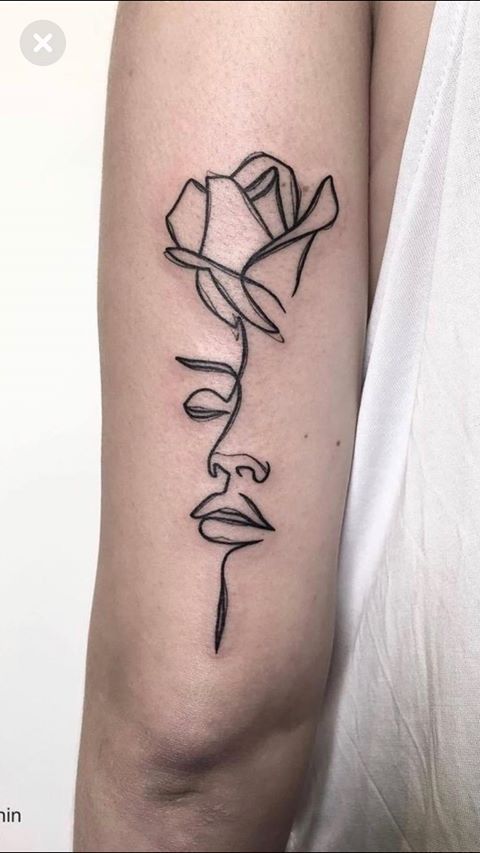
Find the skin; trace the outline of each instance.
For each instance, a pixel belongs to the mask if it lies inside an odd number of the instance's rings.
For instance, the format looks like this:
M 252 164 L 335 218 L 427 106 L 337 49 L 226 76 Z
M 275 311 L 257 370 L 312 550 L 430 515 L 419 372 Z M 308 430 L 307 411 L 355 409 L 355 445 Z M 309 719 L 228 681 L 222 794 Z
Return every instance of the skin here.
M 75 851 L 165 850 L 271 851 L 285 848 L 309 755 L 331 651 L 338 547 L 353 446 L 368 298 L 368 154 L 371 15 L 365 2 L 121 3 L 112 54 L 106 128 L 99 281 L 99 308 L 103 401 L 102 519 L 98 571 L 90 633 L 76 806 Z M 331 172 L 341 204 L 336 226 L 315 240 L 303 272 L 301 286 L 284 319 L 284 345 L 256 332 L 249 335 L 249 359 L 242 410 L 222 450 L 227 453 L 246 452 L 271 463 L 271 474 L 261 486 L 261 510 L 275 528 L 260 544 L 237 551 L 229 568 L 229 614 L 219 655 L 211 643 L 218 593 L 218 546 L 201 538 L 189 512 L 213 490 L 204 461 L 218 434 L 218 422 L 198 424 L 187 419 L 181 405 L 201 383 L 174 359 L 177 355 L 234 362 L 237 356 L 233 334 L 200 304 L 188 271 L 173 266 L 162 255 L 170 240 L 163 220 L 188 177 L 203 180 L 208 170 L 230 174 L 247 154 L 262 149 L 291 164 L 306 196 Z M 381 257 L 395 169 L 382 142 L 375 140 L 374 197 L 384 214 L 373 215 L 373 255 Z M 381 64 L 374 52 L 375 111 L 380 112 Z M 382 163 L 388 177 L 384 198 L 380 191 Z

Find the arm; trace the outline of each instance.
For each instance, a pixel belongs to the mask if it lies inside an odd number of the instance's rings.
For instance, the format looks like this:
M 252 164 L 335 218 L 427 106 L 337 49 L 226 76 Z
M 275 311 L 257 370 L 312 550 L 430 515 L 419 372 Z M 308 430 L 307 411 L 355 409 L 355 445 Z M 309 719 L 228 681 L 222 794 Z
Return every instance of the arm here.
M 102 524 L 99 564 L 89 644 L 85 709 L 77 793 L 76 850 L 281 850 L 286 843 L 311 745 L 331 648 L 337 551 L 355 427 L 367 290 L 368 4 L 360 3 L 121 3 L 113 49 L 106 135 L 100 270 L 100 325 L 104 410 Z

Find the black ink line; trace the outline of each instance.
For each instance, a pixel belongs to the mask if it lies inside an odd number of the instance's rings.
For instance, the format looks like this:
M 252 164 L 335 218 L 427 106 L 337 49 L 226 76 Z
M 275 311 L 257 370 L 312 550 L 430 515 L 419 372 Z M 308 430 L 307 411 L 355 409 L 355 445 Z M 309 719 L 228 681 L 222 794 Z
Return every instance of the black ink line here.
M 222 561 L 220 572 L 220 586 L 219 597 L 217 607 L 217 611 L 215 629 L 215 653 L 218 654 L 225 627 L 228 608 L 228 587 L 226 582 L 225 571 L 226 562 L 228 557 L 231 552 L 227 552 Z
M 247 365 L 248 359 L 248 342 L 245 327 L 240 317 L 237 323 L 241 338 L 241 361 L 234 385 L 228 400 L 229 402 L 236 393 L 236 401 L 231 416 L 220 435 L 214 444 L 209 454 L 207 462 L 207 468 L 212 477 L 217 475 L 212 472 L 212 459 L 218 447 L 223 441 L 234 424 L 240 408 L 242 396 L 241 381 Z
M 190 263 L 174 254 L 175 249 L 167 249 L 164 253 L 168 259 L 179 266 L 190 269 L 203 270 L 209 274 L 217 290 L 231 308 L 249 323 L 279 339 L 281 339 L 277 325 L 271 320 L 254 300 L 248 290 L 248 286 L 255 286 L 263 289 L 279 303 L 278 297 L 271 291 L 259 282 L 255 281 L 247 276 L 237 273 L 205 256 L 200 256 L 189 250 L 182 250 L 184 256 L 188 255 L 192 259 Z M 237 280 L 242 286 L 242 291 L 248 304 L 263 322 L 263 325 L 256 323 L 244 313 L 241 307 L 232 297 L 226 288 L 215 275 L 216 269 Z M 196 287 L 203 302 L 219 319 L 232 325 L 220 315 L 204 290 L 197 276 Z M 197 263 L 192 262 L 195 258 Z
M 284 342 L 277 325 L 271 321 L 257 303 L 253 300 L 245 286 L 243 281 L 241 281 L 246 298 L 252 308 L 260 317 L 264 322 L 264 324 L 267 328 L 249 319 L 250 323 L 261 330 L 269 333 L 273 336 L 280 337 L 281 341 Z M 231 297 L 226 288 L 211 274 L 217 288 L 228 304 L 234 309 L 238 311 L 240 310 L 236 302 Z M 245 320 L 245 318 L 243 311 L 242 315 Z
M 188 358 L 177 356 L 176 360 L 185 366 L 193 370 L 208 372 L 225 373 L 235 377 L 236 373 L 232 367 L 226 363 L 214 361 Z
M 240 494 L 255 513 L 258 515 L 263 526 L 267 529 L 274 531 L 275 529 L 263 516 L 260 511 L 256 505 L 246 494 L 240 493 Z
M 201 283 L 199 279 L 201 270 L 197 269 L 196 274 L 196 288 L 197 292 L 202 300 L 206 306 L 218 319 L 231 325 L 232 324 L 219 314 L 214 304 L 209 297 Z M 210 274 L 209 270 L 208 272 L 209 276 Z
M 293 221 L 296 221 L 300 202 L 300 193 L 297 181 L 293 170 L 290 166 L 279 159 L 261 152 L 255 152 L 244 159 L 238 168 L 231 176 L 236 178 L 240 172 L 250 163 L 257 159 L 266 159 L 273 163 L 276 163 L 281 167 L 286 170 L 289 176 L 289 185 L 292 204 L 292 215 Z
M 257 282 L 252 282 L 250 286 L 260 289 L 268 294 L 277 304 L 284 314 L 286 310 L 278 296 L 271 291 L 270 289 L 263 285 Z
M 275 191 L 276 199 L 282 222 L 283 227 L 287 230 L 288 226 L 285 215 L 282 197 L 281 198 L 280 178 L 277 169 L 277 175 L 276 180 Z M 296 202 L 294 202 L 292 197 L 292 206 L 296 207 Z
M 163 253 L 168 259 L 177 265 L 185 268 L 205 271 L 210 275 L 217 290 L 230 307 L 245 320 L 256 327 L 283 342 L 283 339 L 276 324 L 269 318 L 248 292 L 247 285 L 261 288 L 269 293 L 276 301 L 280 301 L 270 290 L 263 285 L 224 266 L 204 256 L 200 256 L 189 250 L 182 249 L 183 254 L 197 260 L 197 263 L 189 263 L 173 254 L 176 249 L 168 249 Z M 214 274 L 215 269 L 225 273 L 241 283 L 245 298 L 251 308 L 263 321 L 264 325 L 256 323 L 245 315 L 241 308 L 230 295 Z M 202 301 L 219 319 L 232 325 L 220 315 L 200 284 L 197 275 L 196 287 Z
M 244 188 L 247 193 L 251 194 L 251 201 L 256 201 L 266 196 L 271 189 L 275 181 L 278 180 L 278 168 L 274 167 L 269 167 L 248 185 Z M 257 193 L 256 191 L 258 187 L 262 187 Z M 266 176 L 270 176 L 268 181 Z
M 279 213 L 284 231 L 288 231 L 288 224 L 286 220 L 280 185 L 280 175 L 277 167 L 270 167 L 250 184 L 244 190 L 251 195 L 251 200 L 255 202 L 262 198 L 266 197 L 273 187 L 274 189 L 278 212 Z M 258 186 L 262 186 L 263 182 L 263 187 L 258 193 L 254 193 Z M 268 174 L 271 174 L 271 180 L 266 179 Z
M 226 567 L 227 561 L 231 554 L 249 545 L 256 544 L 263 540 L 253 540 L 253 541 L 239 545 L 227 551 L 221 563 L 220 572 L 220 586 L 216 617 L 214 641 L 215 653 L 218 654 L 220 647 L 225 627 L 228 608 L 228 587 L 226 579 Z
M 253 216 L 256 220 L 266 232 L 271 241 L 273 239 L 273 235 L 270 229 L 264 220 L 261 214 L 255 207 L 242 186 L 238 183 L 234 182 L 243 196 L 246 204 L 249 210 Z
M 322 180 L 305 212 L 295 224 L 283 235 L 277 238 L 269 245 L 256 251 L 247 262 L 242 271 L 242 280 L 247 280 L 243 278 L 251 268 L 260 261 L 303 239 L 309 239 L 302 253 L 297 271 L 295 283 L 292 292 L 292 296 L 296 293 L 308 252 L 316 235 L 321 231 L 329 230 L 336 222 L 339 212 L 339 203 L 332 176 L 329 175 Z M 334 204 L 334 214 L 324 225 L 309 232 L 293 236 L 289 239 L 284 239 L 304 223 L 313 212 L 327 184 L 330 187 Z
M 214 268 L 231 276 L 236 279 L 240 280 L 242 276 L 241 273 L 218 262 L 207 256 L 201 255 L 196 253 L 191 250 L 179 247 L 185 255 L 189 255 L 192 259 L 191 263 L 179 260 L 176 256 L 172 254 L 172 248 L 174 252 L 176 247 L 170 247 L 164 251 L 164 255 L 172 262 L 182 267 L 195 270 L 199 269 L 211 272 L 210 268 Z M 249 277 L 243 276 L 244 281 L 249 285 L 259 285 L 260 283 Z M 196 259 L 197 263 L 193 263 L 193 259 Z
M 300 257 L 297 269 L 295 284 L 292 293 L 292 298 L 296 293 L 300 283 L 301 277 L 306 260 L 310 249 L 317 232 L 314 232 L 309 238 L 306 242 L 303 250 Z
M 193 405 L 187 400 L 184 404 L 184 410 L 189 417 L 194 420 L 213 420 L 228 414 L 228 410 L 210 408 L 197 405 Z
M 256 482 L 263 482 L 267 479 L 270 472 L 270 466 L 268 462 L 263 463 L 248 454 L 237 454 L 236 457 L 242 460 L 241 464 L 235 465 L 235 470 L 238 475 L 242 476 L 241 471 L 247 469 L 251 471 Z M 257 479 L 255 471 L 259 467 L 262 471 L 262 476 Z M 252 461 L 252 465 L 255 464 L 255 468 L 244 461 L 247 459 Z M 217 451 L 216 458 L 223 456 L 224 455 Z M 235 458 L 235 455 L 228 454 L 229 459 Z
M 188 186 L 192 184 L 199 190 L 206 195 L 206 190 L 201 183 L 193 179 L 189 179 L 184 185 L 177 200 L 166 216 L 166 226 L 170 235 L 176 244 L 176 245 L 180 247 L 174 228 L 170 221 L 171 217 L 181 202 L 183 196 L 186 191 Z

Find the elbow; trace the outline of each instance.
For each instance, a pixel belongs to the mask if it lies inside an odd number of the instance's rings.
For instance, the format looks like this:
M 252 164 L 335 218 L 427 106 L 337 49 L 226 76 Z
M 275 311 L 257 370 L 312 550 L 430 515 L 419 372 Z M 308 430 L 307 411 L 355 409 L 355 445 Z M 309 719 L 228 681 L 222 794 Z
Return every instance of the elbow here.
M 245 824 L 245 813 L 251 814 L 251 827 L 270 826 L 269 812 L 277 814 L 274 824 L 283 837 L 288 828 L 294 793 L 298 786 L 314 728 L 314 717 L 307 701 L 308 687 L 295 681 L 294 675 L 258 680 L 238 669 L 209 676 L 209 665 L 161 667 L 154 678 L 152 669 L 145 671 L 136 655 L 133 668 L 121 657 L 114 678 L 110 666 L 100 668 L 98 656 L 87 677 L 87 690 L 77 792 L 78 815 L 95 815 L 100 826 L 106 803 L 117 826 L 126 825 L 126 837 L 152 838 L 152 849 L 158 849 L 160 831 L 175 841 L 183 839 L 175 849 L 192 849 L 191 840 L 205 827 L 215 825 L 230 827 L 234 836 Z M 267 849 L 283 849 L 281 844 Z
M 236 764 L 245 763 L 264 750 L 269 742 L 279 737 L 285 738 L 304 724 L 291 726 L 280 723 L 275 713 L 270 713 L 267 719 L 244 704 L 238 706 L 235 713 L 216 705 L 200 709 L 179 708 L 168 698 L 164 698 L 168 711 L 158 709 L 157 715 L 152 714 L 148 701 L 141 702 L 134 713 L 120 720 L 115 713 L 109 714 L 110 722 L 105 722 L 106 731 L 98 757 L 117 779 L 125 781 L 127 790 L 134 789 L 140 797 L 156 800 L 177 798 L 186 792 L 199 791 L 228 768 Z
M 312 716 L 305 711 L 300 697 L 292 704 L 290 689 L 285 694 L 271 685 L 262 689 L 234 690 L 232 684 L 210 691 L 199 685 L 198 675 L 186 679 L 184 672 L 181 685 L 175 683 L 175 689 L 136 690 L 131 682 L 113 699 L 96 700 L 91 691 L 86 703 L 84 726 L 89 751 L 96 753 L 100 774 L 109 776 L 109 783 L 142 801 L 169 801 L 209 787 L 231 767 L 250 764 L 261 753 L 278 750 L 278 743 L 294 739 L 312 727 Z
M 85 769 L 82 775 L 91 787 L 91 780 L 132 809 L 136 803 L 141 814 L 165 803 L 174 803 L 188 794 L 217 791 L 230 786 L 238 792 L 239 779 L 244 779 L 247 790 L 259 768 L 274 771 L 283 762 L 289 766 L 297 761 L 314 728 L 319 695 L 319 680 L 311 677 L 308 655 L 295 667 L 287 656 L 267 671 L 248 657 L 236 666 L 201 654 L 179 655 L 175 647 L 127 644 L 123 638 L 99 636 L 97 628 L 90 645 L 85 708 L 80 761 Z

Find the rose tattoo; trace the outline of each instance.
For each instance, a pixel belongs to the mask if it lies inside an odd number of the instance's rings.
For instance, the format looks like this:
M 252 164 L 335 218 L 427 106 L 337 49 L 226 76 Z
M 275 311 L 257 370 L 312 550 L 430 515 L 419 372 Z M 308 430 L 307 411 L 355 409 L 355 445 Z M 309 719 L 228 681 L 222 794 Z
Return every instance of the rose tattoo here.
M 233 552 L 262 541 L 275 530 L 246 489 L 253 491 L 268 478 L 271 469 L 268 462 L 242 450 L 225 452 L 225 439 L 231 432 L 242 402 L 242 384 L 248 360 L 248 330 L 256 329 L 279 342 L 285 341 L 274 315 L 286 311 L 286 302 L 296 294 L 309 250 L 317 234 L 333 227 L 340 207 L 331 175 L 322 180 L 307 202 L 303 204 L 294 171 L 278 159 L 263 153 L 254 153 L 247 157 L 231 175 L 208 174 L 204 185 L 192 179 L 188 180 L 166 218 L 167 229 L 175 245 L 166 249 L 165 254 L 170 261 L 194 271 L 197 292 L 207 309 L 231 327 L 239 346 L 239 356 L 235 365 L 212 359 L 176 358 L 184 367 L 225 382 L 223 388 L 203 387 L 193 392 L 184 403 L 185 414 L 196 421 L 217 420 L 223 424 L 207 458 L 208 473 L 212 479 L 224 478 L 222 488 L 207 496 L 191 513 L 202 537 L 223 550 L 220 566 L 220 587 L 214 634 L 214 651 L 219 652 L 228 612 L 227 561 Z

